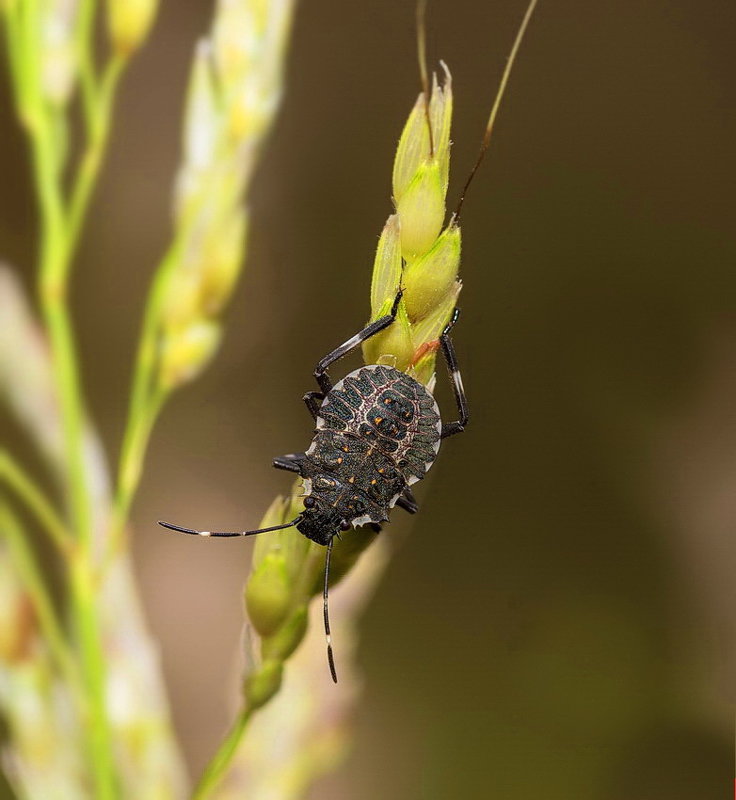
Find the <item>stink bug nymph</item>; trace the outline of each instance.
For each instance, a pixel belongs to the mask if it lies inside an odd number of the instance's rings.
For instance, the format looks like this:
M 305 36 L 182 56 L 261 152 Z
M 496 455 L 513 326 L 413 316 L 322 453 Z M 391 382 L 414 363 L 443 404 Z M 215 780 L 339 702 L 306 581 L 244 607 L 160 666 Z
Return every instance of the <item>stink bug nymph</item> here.
M 352 372 L 333 386 L 327 371 L 331 365 L 392 324 L 395 320 L 402 294 L 399 289 L 389 314 L 373 322 L 320 360 L 313 373 L 320 390 L 308 392 L 303 399 L 315 422 L 315 436 L 306 452 L 286 455 L 273 460 L 274 467 L 300 474 L 304 482 L 304 511 L 286 524 L 243 532 L 199 531 L 164 522 L 158 524 L 175 531 L 209 537 L 249 536 L 295 526 L 302 535 L 326 548 L 323 597 L 324 623 L 330 672 L 335 683 L 337 678 L 330 638 L 328 599 L 330 561 L 334 539 L 342 531 L 368 524 L 378 532 L 395 505 L 413 514 L 419 510 L 410 486 L 423 478 L 435 460 L 442 440 L 463 430 L 468 421 L 468 408 L 450 332 L 460 315 L 457 308 L 438 342 L 450 373 L 458 414 L 458 420 L 443 424 L 436 401 L 426 387 L 407 374 L 392 367 L 377 365 L 364 366 Z

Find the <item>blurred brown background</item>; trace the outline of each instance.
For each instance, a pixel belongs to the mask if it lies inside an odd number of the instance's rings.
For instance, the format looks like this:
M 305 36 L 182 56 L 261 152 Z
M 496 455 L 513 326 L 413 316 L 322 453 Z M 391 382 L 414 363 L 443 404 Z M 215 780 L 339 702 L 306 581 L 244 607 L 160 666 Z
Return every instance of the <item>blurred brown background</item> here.
M 352 754 L 344 767 L 312 792 L 320 800 L 447 800 L 451 798 L 648 800 L 723 797 L 730 778 L 736 512 L 736 252 L 734 236 L 736 6 L 724 0 L 542 1 L 524 43 L 488 160 L 469 195 L 464 211 L 463 318 L 456 339 L 474 415 L 468 434 L 449 443 L 419 494 L 423 507 L 364 621 L 360 659 L 367 681 Z M 270 457 L 306 445 L 311 425 L 300 401 L 315 361 L 366 319 L 370 269 L 377 237 L 390 208 L 390 172 L 396 140 L 417 91 L 413 2 L 309 0 L 298 14 L 284 106 L 252 193 L 252 245 L 246 275 L 229 312 L 228 333 L 221 355 L 201 380 L 175 397 L 158 428 L 134 517 L 137 561 L 152 626 L 159 637 L 176 721 L 192 771 L 199 772 L 229 718 L 249 544 L 183 541 L 155 529 L 160 516 L 213 527 L 253 524 L 289 479 L 269 468 Z M 119 443 L 133 345 L 152 268 L 167 242 L 170 188 L 178 154 L 182 96 L 193 43 L 209 24 L 210 2 L 167 0 L 152 38 L 126 81 L 108 164 L 75 281 L 75 302 L 90 402 L 112 454 Z M 456 91 L 452 198 L 473 161 L 497 81 L 525 4 L 516 0 L 434 0 L 429 13 L 429 55 L 449 62 Z M 29 271 L 35 220 L 22 141 L 9 116 L 6 82 L 2 82 L 0 240 L 3 257 Z

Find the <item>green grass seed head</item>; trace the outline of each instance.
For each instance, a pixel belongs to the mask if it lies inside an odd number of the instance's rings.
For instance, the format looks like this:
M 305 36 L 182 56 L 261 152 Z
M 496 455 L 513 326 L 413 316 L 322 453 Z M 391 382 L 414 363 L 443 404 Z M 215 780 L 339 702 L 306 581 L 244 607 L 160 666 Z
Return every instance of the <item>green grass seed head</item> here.
M 430 249 L 441 230 L 445 216 L 445 190 L 443 186 L 440 165 L 433 159 L 420 164 L 408 185 L 396 202 L 396 207 L 400 220 L 402 256 L 407 263 L 411 263 Z
M 253 626 L 262 637 L 267 637 L 275 633 L 286 619 L 292 603 L 292 583 L 284 554 L 277 552 L 270 552 L 254 567 L 246 584 L 245 595 L 246 610 Z
M 459 226 L 452 224 L 434 242 L 430 250 L 407 266 L 404 272 L 405 303 L 409 319 L 414 323 L 431 314 L 454 289 L 460 264 L 461 252 L 461 234 Z
M 164 329 L 161 345 L 159 372 L 160 386 L 168 391 L 195 379 L 213 358 L 221 339 L 221 325 L 217 322 L 205 319 L 196 319 L 187 324 L 170 326 Z
M 263 661 L 259 668 L 245 677 L 243 690 L 246 709 L 251 711 L 263 706 L 279 691 L 282 682 L 284 661 L 280 659 L 268 659 Z
M 433 376 L 437 340 L 449 318 L 459 291 L 458 274 L 461 250 L 460 228 L 452 222 L 443 232 L 449 171 L 452 106 L 452 86 L 450 72 L 443 63 L 445 79 L 442 85 L 434 77 L 428 108 L 425 93 L 420 94 L 410 113 L 399 140 L 392 173 L 393 195 L 397 213 L 390 217 L 380 238 L 375 260 L 371 290 L 371 319 L 375 320 L 388 313 L 399 285 L 403 286 L 404 294 L 395 323 L 385 331 L 367 341 L 363 347 L 366 363 L 388 363 L 401 370 L 410 370 L 425 383 Z
M 108 35 L 112 46 L 120 55 L 127 57 L 141 45 L 146 38 L 153 23 L 159 4 L 158 0 L 107 0 L 107 23 Z

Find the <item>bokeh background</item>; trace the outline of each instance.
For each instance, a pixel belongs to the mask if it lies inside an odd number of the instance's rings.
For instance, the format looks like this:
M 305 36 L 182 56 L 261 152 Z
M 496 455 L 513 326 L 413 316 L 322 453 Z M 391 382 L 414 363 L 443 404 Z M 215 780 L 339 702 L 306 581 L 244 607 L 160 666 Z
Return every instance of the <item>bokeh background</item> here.
M 467 434 L 450 442 L 418 493 L 423 509 L 415 520 L 398 519 L 385 534 L 403 542 L 364 621 L 359 658 L 366 679 L 351 756 L 310 795 L 321 800 L 448 798 L 651 800 L 725 797 L 731 769 L 736 541 L 736 158 L 735 5 L 724 0 L 543 0 L 524 43 L 489 156 L 464 206 L 463 315 L 456 338 L 474 416 Z M 378 234 L 390 209 L 390 173 L 395 144 L 417 90 L 413 2 L 309 0 L 298 12 L 283 108 L 251 194 L 252 244 L 245 277 L 232 304 L 222 353 L 201 380 L 174 398 L 157 431 L 134 515 L 136 559 L 152 627 L 159 639 L 177 727 L 192 771 L 197 774 L 213 750 L 231 713 L 249 543 L 192 541 L 162 534 L 153 522 L 164 516 L 206 527 L 252 525 L 289 478 L 269 468 L 271 456 L 301 448 L 309 439 L 310 421 L 300 402 L 316 358 L 358 328 L 367 317 L 370 270 Z M 167 0 L 152 37 L 125 84 L 108 162 L 75 279 L 74 301 L 91 407 L 112 454 L 118 445 L 144 292 L 168 236 L 170 187 L 178 156 L 184 87 L 194 42 L 207 28 L 212 4 L 198 0 Z M 472 164 L 495 88 L 524 6 L 519 0 L 434 0 L 429 13 L 429 53 L 450 64 L 456 95 L 451 198 Z M 23 142 L 10 116 L 7 83 L 0 83 L 0 238 L 2 256 L 30 275 L 35 222 Z

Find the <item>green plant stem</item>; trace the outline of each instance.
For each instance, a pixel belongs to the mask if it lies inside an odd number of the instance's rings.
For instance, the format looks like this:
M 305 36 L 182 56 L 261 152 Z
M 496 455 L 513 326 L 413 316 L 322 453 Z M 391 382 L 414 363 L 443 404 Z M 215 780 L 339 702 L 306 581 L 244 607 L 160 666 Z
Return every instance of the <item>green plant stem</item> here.
M 57 283 L 58 275 L 56 268 L 50 269 L 42 263 L 42 306 L 51 344 L 54 379 L 60 401 L 68 468 L 70 501 L 79 548 L 70 570 L 70 584 L 72 604 L 78 624 L 79 643 L 85 681 L 90 701 L 90 723 L 86 728 L 91 749 L 90 760 L 95 778 L 96 796 L 102 800 L 112 800 L 115 796 L 112 757 L 112 739 L 107 718 L 104 688 L 105 674 L 96 604 L 96 592 L 91 589 L 93 564 L 91 519 L 87 478 L 82 451 L 84 418 L 76 356 L 71 326 L 64 298 L 63 284 Z
M 39 293 L 42 312 L 51 347 L 54 382 L 60 405 L 67 469 L 67 489 L 74 534 L 79 546 L 68 561 L 71 603 L 76 622 L 83 678 L 88 700 L 88 723 L 85 728 L 90 750 L 90 761 L 95 787 L 95 797 L 101 800 L 115 800 L 117 792 L 112 750 L 112 738 L 107 713 L 105 692 L 106 676 L 97 605 L 89 487 L 83 452 L 85 414 L 76 349 L 67 302 L 67 288 L 72 255 L 61 186 L 62 166 L 55 147 L 54 133 L 54 116 L 58 111 L 47 106 L 37 96 L 28 128 L 33 150 L 34 173 L 41 215 L 41 247 L 39 261 Z
M 78 551 L 70 561 L 69 573 L 71 602 L 82 663 L 84 680 L 89 700 L 89 720 L 85 728 L 91 751 L 89 762 L 92 769 L 96 790 L 95 797 L 101 800 L 114 800 L 118 795 L 113 758 L 112 743 L 105 696 L 106 680 L 105 657 L 100 635 L 100 624 L 97 609 L 98 586 L 90 567 L 90 560 L 86 553 Z
M 67 261 L 70 262 L 76 250 L 80 234 L 90 201 L 108 145 L 115 92 L 128 60 L 119 54 L 114 54 L 106 66 L 99 88 L 86 111 L 87 137 L 86 147 L 80 161 L 71 194 L 66 232 L 67 238 Z
M 75 34 L 78 65 L 83 110 L 89 127 L 89 120 L 95 116 L 97 84 L 94 60 L 94 27 L 96 7 L 95 0 L 81 0 L 77 14 L 77 22 Z
M 64 231 L 65 220 L 58 176 L 59 166 L 54 159 L 54 147 L 49 126 L 35 125 L 36 131 L 33 142 L 36 184 L 40 202 L 42 220 L 41 247 L 39 262 L 39 292 L 42 311 L 51 346 L 54 381 L 61 409 L 68 480 L 69 499 L 75 534 L 80 541 L 88 541 L 91 537 L 91 515 L 86 473 L 83 454 L 84 408 L 81 395 L 76 349 L 67 306 L 67 287 L 68 267 Z
M 21 105 L 22 93 L 20 88 L 23 84 L 24 79 L 22 53 L 20 47 L 20 37 L 21 35 L 17 9 L 12 7 L 5 11 L 6 18 L 5 31 L 6 36 L 5 38 L 11 72 L 12 82 L 15 92 L 15 97 L 18 107 L 21 112 L 20 116 L 23 117 Z
M 158 414 L 168 395 L 156 380 L 155 369 L 158 362 L 158 344 L 161 310 L 171 275 L 180 263 L 189 232 L 190 220 L 195 219 L 196 207 L 186 219 L 180 221 L 174 239 L 158 267 L 147 300 L 135 363 L 129 407 L 118 466 L 117 478 L 108 539 L 108 556 L 114 554 L 121 545 L 128 512 L 141 478 L 144 459 L 150 436 Z
M 68 553 L 73 541 L 67 529 L 49 501 L 38 487 L 6 451 L 0 451 L 0 477 L 23 501 L 38 521 L 53 543 L 64 556 Z
M 222 779 L 242 739 L 253 712 L 245 708 L 238 716 L 228 734 L 213 757 L 208 764 L 193 793 L 191 800 L 204 800 L 210 796 Z
M 133 499 L 141 478 L 146 452 L 155 423 L 168 396 L 168 392 L 159 386 L 148 400 L 143 409 L 131 417 L 131 424 L 127 427 L 122 450 L 119 477 L 112 505 L 107 557 L 113 557 L 122 544 L 125 526 Z

